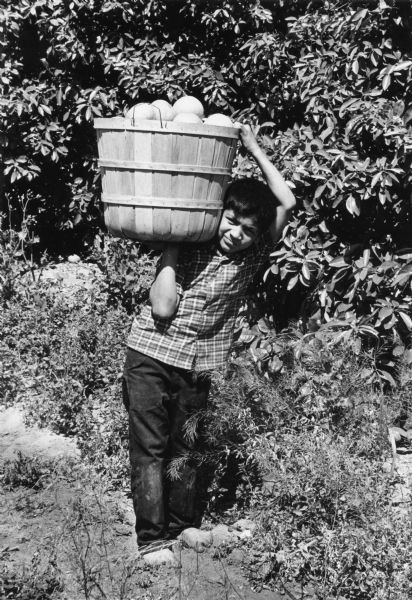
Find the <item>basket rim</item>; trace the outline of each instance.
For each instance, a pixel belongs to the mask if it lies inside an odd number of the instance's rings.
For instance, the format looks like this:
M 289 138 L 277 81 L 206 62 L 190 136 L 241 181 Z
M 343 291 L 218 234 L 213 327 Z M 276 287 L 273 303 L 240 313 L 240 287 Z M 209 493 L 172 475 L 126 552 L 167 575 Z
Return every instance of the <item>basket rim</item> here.
M 110 118 L 95 118 L 93 124 L 96 130 L 138 131 L 149 132 L 154 132 L 162 134 L 175 133 L 191 136 L 227 138 L 239 139 L 240 131 L 239 127 L 229 127 L 203 124 L 183 123 L 175 123 L 170 121 L 138 120 L 127 119 L 123 117 L 114 117 Z

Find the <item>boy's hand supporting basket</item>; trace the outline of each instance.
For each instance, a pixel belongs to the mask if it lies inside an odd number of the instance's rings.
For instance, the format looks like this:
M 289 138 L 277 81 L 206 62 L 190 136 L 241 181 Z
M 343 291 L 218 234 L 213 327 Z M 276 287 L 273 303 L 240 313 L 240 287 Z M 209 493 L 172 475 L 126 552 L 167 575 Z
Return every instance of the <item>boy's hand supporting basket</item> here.
M 294 195 L 280 173 L 259 145 L 250 125 L 236 123 L 240 130 L 240 139 L 244 147 L 250 155 L 254 158 L 264 177 L 268 186 L 275 197 L 277 201 L 276 217 L 269 230 L 269 232 L 274 243 L 278 241 L 296 203 Z

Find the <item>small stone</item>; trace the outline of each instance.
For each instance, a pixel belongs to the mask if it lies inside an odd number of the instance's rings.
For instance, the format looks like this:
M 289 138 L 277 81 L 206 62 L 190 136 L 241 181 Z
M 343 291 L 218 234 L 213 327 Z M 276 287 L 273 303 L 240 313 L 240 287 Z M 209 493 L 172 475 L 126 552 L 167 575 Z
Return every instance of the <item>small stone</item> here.
M 235 530 L 242 532 L 242 531 L 249 530 L 252 534 L 256 528 L 256 525 L 252 520 L 248 519 L 240 519 L 234 523 L 231 527 Z
M 162 549 L 148 553 L 142 556 L 144 560 L 147 564 L 154 566 L 162 565 L 177 566 L 177 561 L 175 556 L 170 549 Z
M 219 524 L 212 529 L 211 533 L 214 546 L 220 546 L 225 544 L 229 544 L 234 542 L 238 539 L 238 535 L 234 532 L 229 530 L 228 526 L 223 524 Z
M 80 258 L 78 255 L 74 254 L 72 255 L 70 255 L 67 260 L 68 260 L 69 263 L 79 263 L 81 259 Z
M 242 564 L 245 556 L 243 551 L 239 548 L 234 548 L 228 557 L 227 556 L 228 560 L 231 564 L 238 565 Z
M 200 553 L 211 546 L 213 541 L 211 531 L 203 531 L 199 529 L 195 528 L 187 528 L 180 534 L 179 538 L 185 546 L 193 549 Z
M 252 536 L 252 531 L 248 529 L 245 529 L 245 530 L 238 532 L 236 532 L 237 534 L 238 539 L 242 540 L 251 538 Z
M 406 431 L 403 429 L 399 427 L 390 427 L 389 430 L 389 434 L 390 438 L 393 438 L 395 442 L 397 442 L 401 440 L 401 438 L 405 436 Z
M 404 422 L 403 423 L 403 428 L 406 430 L 412 429 L 412 416 L 408 416 Z

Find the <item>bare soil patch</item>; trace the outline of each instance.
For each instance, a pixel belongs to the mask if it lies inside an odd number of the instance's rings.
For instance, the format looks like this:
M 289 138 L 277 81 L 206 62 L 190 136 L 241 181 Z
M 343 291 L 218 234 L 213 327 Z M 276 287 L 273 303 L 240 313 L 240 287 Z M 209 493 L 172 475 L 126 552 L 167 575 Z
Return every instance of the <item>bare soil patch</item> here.
M 176 566 L 148 566 L 138 554 L 134 534 L 134 517 L 130 501 L 125 494 L 111 491 L 109 482 L 101 480 L 93 470 L 83 464 L 73 441 L 44 429 L 25 426 L 22 409 L 13 407 L 0 412 L 0 442 L 2 485 L 0 492 L 0 552 L 3 582 L 0 588 L 0 598 L 29 598 L 69 600 L 95 599 L 164 600 L 171 598 L 205 600 L 213 599 L 276 600 L 278 596 L 270 590 L 253 591 L 242 569 L 242 561 L 247 551 L 244 543 L 219 548 L 213 547 L 200 554 L 179 544 L 175 547 Z

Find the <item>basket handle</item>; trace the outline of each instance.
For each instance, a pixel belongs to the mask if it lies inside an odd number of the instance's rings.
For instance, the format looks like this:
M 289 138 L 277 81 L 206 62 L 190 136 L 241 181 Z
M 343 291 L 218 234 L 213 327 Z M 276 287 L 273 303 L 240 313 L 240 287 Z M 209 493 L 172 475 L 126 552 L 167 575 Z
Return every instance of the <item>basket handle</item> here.
M 159 111 L 159 117 L 161 128 L 163 128 L 163 124 L 161 111 L 159 107 L 151 105 L 154 106 L 152 107 Z
M 132 114 L 131 123 L 133 127 L 134 127 L 136 123 L 135 119 L 134 114 L 136 107 L 145 103 L 138 103 L 132 107 Z M 152 105 L 154 109 L 158 110 L 159 112 L 159 118 L 161 126 L 161 128 L 164 128 L 162 118 L 161 109 L 156 106 L 154 106 Z

